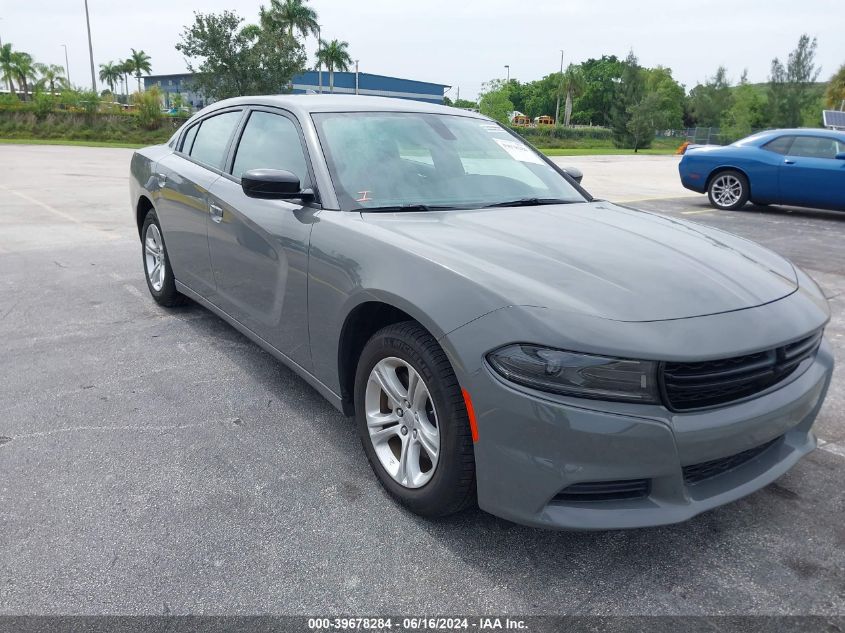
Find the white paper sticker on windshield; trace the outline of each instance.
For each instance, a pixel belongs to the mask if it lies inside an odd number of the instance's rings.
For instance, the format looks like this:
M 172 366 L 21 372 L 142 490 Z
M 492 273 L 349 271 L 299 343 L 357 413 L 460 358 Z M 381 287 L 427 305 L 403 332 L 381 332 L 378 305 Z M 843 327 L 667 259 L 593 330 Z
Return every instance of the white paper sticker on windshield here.
M 543 161 L 528 147 L 516 141 L 496 138 L 492 139 L 513 158 L 518 161 L 539 164 L 543 164 Z

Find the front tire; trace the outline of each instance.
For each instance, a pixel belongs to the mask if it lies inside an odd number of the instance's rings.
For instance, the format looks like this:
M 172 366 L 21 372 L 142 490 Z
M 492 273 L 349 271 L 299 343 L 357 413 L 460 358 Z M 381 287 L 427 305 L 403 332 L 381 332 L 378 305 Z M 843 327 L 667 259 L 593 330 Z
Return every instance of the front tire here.
M 748 201 L 750 193 L 748 180 L 742 173 L 732 170 L 726 170 L 718 173 L 712 178 L 708 186 L 708 195 L 711 205 L 720 210 L 734 210 L 742 208 Z
M 437 341 L 417 323 L 409 321 L 388 326 L 376 333 L 364 347 L 357 368 L 354 394 L 357 424 L 362 445 L 373 470 L 386 490 L 397 500 L 416 514 L 427 517 L 441 517 L 460 511 L 475 502 L 475 470 L 473 446 L 467 413 L 461 390 L 450 363 Z
M 141 230 L 142 242 L 142 257 L 148 289 L 154 300 L 161 305 L 168 307 L 178 306 L 184 303 L 185 297 L 176 290 L 175 280 L 167 253 L 162 230 L 155 211 L 151 209 L 145 217 Z

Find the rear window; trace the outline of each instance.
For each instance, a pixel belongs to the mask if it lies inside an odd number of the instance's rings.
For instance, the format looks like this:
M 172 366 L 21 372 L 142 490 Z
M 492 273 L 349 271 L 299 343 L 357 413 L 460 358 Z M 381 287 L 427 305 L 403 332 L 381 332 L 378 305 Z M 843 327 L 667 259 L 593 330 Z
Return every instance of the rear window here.
M 781 136 L 771 141 L 763 146 L 763 149 L 780 154 L 787 154 L 793 141 L 794 137 L 790 136 Z
M 187 150 L 183 145 L 183 151 L 199 162 L 218 169 L 223 168 L 230 139 L 234 130 L 240 119 L 241 111 L 231 111 L 204 119 L 200 124 L 191 148 Z

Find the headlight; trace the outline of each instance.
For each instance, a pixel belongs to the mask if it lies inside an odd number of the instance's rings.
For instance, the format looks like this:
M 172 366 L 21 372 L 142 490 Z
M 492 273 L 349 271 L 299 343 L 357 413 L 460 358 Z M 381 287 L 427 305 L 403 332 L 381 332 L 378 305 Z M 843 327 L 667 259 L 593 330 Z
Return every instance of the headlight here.
M 525 386 L 544 391 L 585 398 L 653 403 L 659 402 L 657 383 L 657 363 L 652 361 L 639 361 L 587 355 L 526 344 L 513 344 L 494 350 L 487 355 L 487 360 L 497 373 L 508 380 Z

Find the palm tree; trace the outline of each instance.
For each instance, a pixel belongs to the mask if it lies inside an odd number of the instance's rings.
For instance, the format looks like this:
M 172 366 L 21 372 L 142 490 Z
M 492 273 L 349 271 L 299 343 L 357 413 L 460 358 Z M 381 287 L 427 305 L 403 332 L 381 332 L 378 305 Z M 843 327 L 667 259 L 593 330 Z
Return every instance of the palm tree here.
M 132 73 L 134 69 L 134 65 L 132 59 L 128 59 L 123 62 L 117 65 L 119 73 L 122 78 L 124 86 L 124 92 L 128 100 L 128 75 Z
M 13 80 L 15 76 L 13 58 L 14 52 L 11 43 L 7 43 L 0 47 L 0 79 L 7 81 L 10 94 L 15 95 Z
M 132 47 L 130 58 L 127 59 L 127 64 L 129 67 L 129 72 L 135 74 L 138 82 L 138 91 L 141 92 L 141 75 L 142 73 L 150 74 L 151 70 L 150 58 L 143 50 L 137 51 Z
M 573 65 L 569 65 L 564 74 L 564 80 L 566 88 L 565 97 L 564 120 L 564 126 L 568 127 L 570 123 L 574 99 L 582 94 L 585 84 L 583 74 L 578 66 Z
M 17 80 L 25 99 L 26 99 L 29 92 L 29 82 L 36 79 L 36 72 L 32 56 L 24 52 L 13 52 L 12 57 L 13 73 Z
M 317 34 L 319 30 L 316 11 L 307 5 L 307 0 L 271 0 L 269 10 L 261 9 L 261 24 L 275 31 L 282 31 L 286 29 L 289 37 L 293 38 L 295 29 L 305 38 L 310 34 Z
M 348 51 L 348 42 L 335 39 L 330 42 L 320 39 L 319 48 L 316 54 L 317 60 L 328 68 L 329 78 L 330 92 L 333 92 L 334 85 L 333 76 L 335 69 L 339 71 L 347 71 L 352 61 Z
M 108 85 L 111 92 L 115 95 L 115 87 L 120 81 L 122 74 L 121 65 L 110 62 L 106 64 L 100 64 L 99 79 Z
M 65 67 L 53 64 L 45 64 L 37 63 L 34 67 L 40 75 L 37 85 L 41 88 L 47 87 L 51 94 L 55 93 L 57 87 L 61 89 L 67 86 L 67 82 L 65 74 Z

